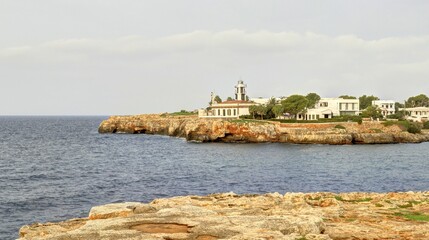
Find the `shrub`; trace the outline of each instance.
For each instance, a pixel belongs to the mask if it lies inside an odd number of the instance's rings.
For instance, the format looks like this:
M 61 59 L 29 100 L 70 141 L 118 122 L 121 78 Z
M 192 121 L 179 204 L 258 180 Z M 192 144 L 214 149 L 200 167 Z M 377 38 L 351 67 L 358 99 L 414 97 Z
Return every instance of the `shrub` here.
M 382 129 L 374 128 L 369 129 L 376 133 L 381 133 L 384 131 L 380 130 Z
M 253 116 L 251 115 L 242 115 L 238 117 L 241 119 L 253 119 Z
M 342 129 L 347 129 L 343 126 L 341 125 L 337 125 L 333 128 Z
M 404 120 L 406 121 L 387 121 L 382 124 L 387 127 L 388 126 L 397 125 L 404 131 L 414 131 L 416 127 L 418 130 L 419 128 L 418 132 L 420 132 L 420 127 L 415 123 L 409 123 L 411 122 Z M 413 125 L 414 125 L 414 127 L 410 127 Z M 412 130 L 409 130 L 410 129 Z
M 401 120 L 399 119 L 404 119 L 404 113 L 402 112 L 398 112 L 396 113 L 391 115 L 387 115 L 387 118 L 390 119 L 396 119 Z
M 423 129 L 429 129 L 429 121 L 425 121 L 427 122 L 424 122 L 423 127 Z
M 183 116 L 192 115 L 196 115 L 199 113 L 193 112 L 192 112 L 184 110 L 181 110 L 178 112 L 169 113 L 169 115 L 176 116 Z
M 408 132 L 411 133 L 415 134 L 417 133 L 421 133 L 421 129 L 420 126 L 419 126 L 416 124 L 413 123 L 409 125 L 407 129 Z
M 362 124 L 362 118 L 361 116 L 351 115 L 344 115 L 340 117 L 345 121 L 349 121 L 356 122 L 359 124 Z
M 429 222 L 429 215 L 426 215 L 422 213 L 418 212 L 399 212 L 394 214 L 395 216 L 399 216 L 410 220 L 416 221 Z

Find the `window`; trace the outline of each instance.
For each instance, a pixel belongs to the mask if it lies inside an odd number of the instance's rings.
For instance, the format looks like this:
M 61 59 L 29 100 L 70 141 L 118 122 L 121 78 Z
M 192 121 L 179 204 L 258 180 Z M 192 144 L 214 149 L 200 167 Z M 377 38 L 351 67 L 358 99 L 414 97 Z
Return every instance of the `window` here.
M 219 117 L 220 113 L 220 109 L 218 109 L 218 114 L 217 114 Z
M 236 110 L 237 109 L 234 109 L 233 114 L 235 117 L 237 115 Z
M 226 114 L 226 112 L 224 108 L 223 110 L 223 116 L 227 115 Z

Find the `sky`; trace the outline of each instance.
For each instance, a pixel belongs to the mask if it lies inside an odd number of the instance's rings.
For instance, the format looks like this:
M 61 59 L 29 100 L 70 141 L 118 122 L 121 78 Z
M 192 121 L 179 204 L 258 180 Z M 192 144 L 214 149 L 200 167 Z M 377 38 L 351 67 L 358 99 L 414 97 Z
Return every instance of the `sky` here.
M 365 0 L 295 0 L 173 0 L 91 0 L 0 0 L 0 115 L 121 115 L 170 112 L 205 108 L 210 100 L 210 93 L 214 92 L 222 98 L 233 97 L 235 84 L 241 79 L 248 85 L 247 92 L 250 97 L 275 97 L 316 92 L 322 97 L 335 97 L 346 94 L 355 96 L 372 95 L 401 102 L 409 97 L 423 93 L 429 96 L 429 1 Z

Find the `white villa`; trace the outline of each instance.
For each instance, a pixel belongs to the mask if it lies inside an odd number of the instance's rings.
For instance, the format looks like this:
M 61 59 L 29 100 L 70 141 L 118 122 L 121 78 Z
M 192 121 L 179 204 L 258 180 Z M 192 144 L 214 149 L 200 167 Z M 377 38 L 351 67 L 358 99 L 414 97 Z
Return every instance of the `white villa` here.
M 429 108 L 427 107 L 416 107 L 412 108 L 402 108 L 398 110 L 403 111 L 405 111 L 407 116 L 408 116 L 407 118 L 408 120 L 417 122 L 428 121 L 429 119 Z
M 259 105 L 265 105 L 269 103 L 271 99 L 275 98 L 276 103 L 280 103 L 283 99 L 285 99 L 283 96 L 282 98 L 280 97 L 265 98 L 259 97 L 257 98 L 250 98 L 250 101 Z
M 268 104 L 270 100 L 270 98 L 264 98 L 261 97 L 257 98 L 251 98 L 250 101 L 260 105 Z
M 395 114 L 396 113 L 395 108 L 395 101 L 391 100 L 374 100 L 373 102 L 372 100 L 372 105 L 377 107 L 381 110 L 381 114 L 385 117 L 389 115 Z
M 211 104 L 208 110 L 204 109 L 200 109 L 198 113 L 198 117 L 209 118 L 238 118 L 242 115 L 250 115 L 249 107 L 256 104 L 246 100 L 246 86 L 241 79 L 235 87 L 235 99 L 218 103 L 214 99 L 214 95 L 212 92 L 212 99 Z
M 314 108 L 310 109 L 307 109 L 305 113 L 298 114 L 297 119 L 300 120 L 315 120 L 325 118 L 331 118 L 336 116 L 349 115 L 359 115 L 360 111 L 359 110 L 359 99 L 328 98 L 321 98 L 316 104 Z

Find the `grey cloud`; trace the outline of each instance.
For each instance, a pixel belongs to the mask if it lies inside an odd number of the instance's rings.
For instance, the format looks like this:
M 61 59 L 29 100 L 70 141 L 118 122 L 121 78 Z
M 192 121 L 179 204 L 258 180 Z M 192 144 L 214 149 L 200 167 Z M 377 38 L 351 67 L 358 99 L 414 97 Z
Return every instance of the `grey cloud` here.
M 240 76 L 248 83 L 250 96 L 285 96 L 296 93 L 316 92 L 329 98 L 344 94 L 360 95 L 365 94 L 376 94 L 383 98 L 400 100 L 428 89 L 429 66 L 429 36 L 390 37 L 372 40 L 366 40 L 354 35 L 331 36 L 312 32 L 292 32 L 248 31 L 233 29 L 226 31 L 197 31 L 161 37 L 151 37 L 136 35 L 105 39 L 99 38 L 80 38 L 62 39 L 36 44 L 0 49 L 1 79 L 5 79 L 10 90 L 0 96 L 0 102 L 5 103 L 10 99 L 19 98 L 14 105 L 3 105 L 1 114 L 35 113 L 46 114 L 129 114 L 147 112 L 159 112 L 206 107 L 211 91 L 215 91 L 225 98 L 232 95 L 233 86 Z M 33 99 L 30 105 L 20 99 Z M 56 99 L 54 104 L 49 104 L 52 99 Z

